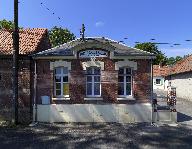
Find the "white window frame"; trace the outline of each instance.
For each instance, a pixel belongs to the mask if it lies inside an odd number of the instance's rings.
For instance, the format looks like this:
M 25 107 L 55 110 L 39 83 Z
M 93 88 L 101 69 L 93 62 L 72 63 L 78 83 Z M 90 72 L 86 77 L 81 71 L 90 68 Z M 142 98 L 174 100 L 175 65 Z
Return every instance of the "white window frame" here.
M 69 86 L 69 70 L 68 67 L 55 67 L 54 70 L 54 96 L 57 98 L 62 98 L 69 97 L 69 95 L 63 95 L 63 83 L 68 83 Z M 61 95 L 56 95 L 56 82 L 55 77 L 58 77 L 56 76 L 61 77 L 61 83 L 60 81 L 61 85 Z M 55 69 L 57 69 L 60 68 L 61 70 L 61 74 L 57 74 L 55 73 Z M 63 76 L 64 77 L 67 76 L 68 76 L 68 82 L 64 82 L 63 80 Z M 63 72 L 64 68 L 67 68 L 68 72 L 67 74 L 64 74 Z
M 96 67 L 100 69 L 100 74 L 99 75 L 97 74 L 92 73 L 94 72 L 94 68 L 97 68 L 95 67 L 88 67 L 91 68 L 92 74 L 91 75 L 87 74 L 87 68 L 86 71 L 86 97 L 101 97 L 101 68 L 100 67 Z M 95 83 L 99 83 L 100 85 L 100 94 L 98 95 L 94 95 L 94 91 Z M 91 93 L 93 94 L 89 95 L 87 93 L 87 84 L 90 83 L 91 83 L 92 88 Z M 95 82 L 94 79 L 95 76 L 99 76 L 100 77 L 100 81 L 99 82 Z M 92 80 L 91 82 L 88 82 L 87 79 L 88 76 L 91 76 Z
M 124 95 L 118 95 L 118 97 L 128 98 L 132 97 L 132 92 L 133 86 L 132 85 L 133 85 L 132 81 L 133 83 L 132 71 L 133 73 L 132 68 L 128 67 L 121 67 L 118 69 L 123 69 L 124 71 L 124 73 L 119 75 L 119 74 L 118 72 L 118 77 L 121 76 L 125 77 L 124 78 L 124 82 L 119 82 L 118 80 L 118 86 L 119 84 L 119 83 L 123 83 L 124 87 Z M 131 83 L 131 91 L 131 95 L 126 95 L 126 85 L 127 83 Z M 130 76 L 131 78 L 131 82 L 126 82 L 126 76 Z M 131 70 L 131 74 L 126 74 L 126 68 L 132 69 Z

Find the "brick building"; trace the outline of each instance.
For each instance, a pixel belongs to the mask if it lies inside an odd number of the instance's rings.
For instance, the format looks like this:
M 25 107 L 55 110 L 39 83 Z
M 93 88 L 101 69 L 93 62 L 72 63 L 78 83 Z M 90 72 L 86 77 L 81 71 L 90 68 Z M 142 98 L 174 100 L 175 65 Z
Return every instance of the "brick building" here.
M 39 52 L 33 55 L 35 63 L 34 92 L 34 120 L 49 122 L 119 122 L 142 121 L 151 121 L 151 108 L 150 101 L 153 92 L 152 73 L 152 61 L 155 57 L 153 54 L 121 44 L 115 41 L 103 37 L 101 38 L 85 38 L 85 40 L 79 39 L 72 41 L 54 48 Z
M 47 29 L 23 29 L 25 30 L 20 30 L 19 36 L 20 36 L 19 68 L 19 121 L 22 122 L 28 122 L 30 121 L 30 117 L 32 117 L 32 109 L 33 89 L 33 72 L 34 64 L 30 54 L 32 54 L 35 52 L 39 52 L 46 49 L 50 48 L 50 45 L 48 37 L 48 33 Z M 11 118 L 12 96 L 12 63 L 12 54 L 13 48 L 12 31 L 4 30 L 0 30 L 0 119 L 10 120 Z

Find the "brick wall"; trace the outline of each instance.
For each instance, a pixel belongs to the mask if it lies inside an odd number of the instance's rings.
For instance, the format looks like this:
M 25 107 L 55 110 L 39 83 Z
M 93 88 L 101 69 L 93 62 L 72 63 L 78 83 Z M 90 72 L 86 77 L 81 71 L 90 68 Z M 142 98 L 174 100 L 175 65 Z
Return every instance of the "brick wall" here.
M 115 62 L 118 60 L 112 60 L 108 58 L 98 58 L 95 60 L 103 61 L 105 65 L 104 66 L 105 71 L 101 71 L 101 89 L 102 87 L 101 95 L 103 99 L 103 101 L 86 101 L 84 100 L 86 93 L 86 79 L 84 74 L 85 72 L 82 67 L 81 63 L 87 61 L 91 60 L 89 59 L 84 59 L 64 60 L 66 61 L 70 61 L 71 63 L 71 71 L 69 71 L 69 78 L 70 86 L 69 84 L 70 96 L 70 100 L 61 101 L 57 100 L 52 101 L 52 103 L 62 104 L 67 103 L 65 104 L 82 103 L 127 103 L 131 101 L 117 101 L 118 93 L 118 72 L 115 68 Z M 137 61 L 137 70 L 133 70 L 133 94 L 136 99 L 136 102 L 145 102 L 150 99 L 150 93 L 151 89 L 150 82 L 150 71 L 151 67 L 150 64 L 150 60 L 135 60 L 133 61 Z M 37 98 L 39 105 L 41 102 L 41 96 L 47 95 L 51 97 L 53 97 L 53 71 L 50 70 L 50 61 L 48 60 L 38 60 L 37 63 Z
M 32 65 L 29 59 L 21 59 L 19 63 L 19 81 L 18 79 L 19 87 L 19 95 L 18 99 L 19 105 L 19 121 L 22 122 L 29 122 L 30 120 L 31 112 L 30 105 L 32 105 L 30 98 L 32 98 L 31 90 L 30 89 L 33 84 L 32 77 L 30 69 L 32 66 Z M 11 113 L 12 103 L 12 98 L 13 94 L 12 87 L 12 60 L 7 58 L 0 58 L 0 72 L 1 76 L 0 85 L 0 119 L 10 120 L 12 112 Z

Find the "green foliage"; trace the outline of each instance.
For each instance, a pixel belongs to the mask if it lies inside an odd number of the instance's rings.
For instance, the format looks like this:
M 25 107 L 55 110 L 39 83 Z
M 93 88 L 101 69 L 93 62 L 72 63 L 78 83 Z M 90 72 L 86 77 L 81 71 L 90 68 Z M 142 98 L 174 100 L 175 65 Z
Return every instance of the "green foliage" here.
M 14 22 L 13 21 L 9 21 L 4 19 L 2 20 L 0 20 L 0 29 L 12 30 L 14 27 Z M 19 27 L 19 29 L 24 29 L 21 27 Z
M 166 62 L 166 57 L 159 49 L 158 51 L 158 47 L 154 44 L 150 42 L 145 42 L 147 43 L 140 43 L 135 45 L 135 48 L 140 49 L 144 51 L 146 51 L 152 53 L 156 55 L 156 58 L 153 62 L 153 64 L 157 65 L 161 63 L 162 64 L 164 65 Z
M 4 19 L 2 20 L 0 20 L 0 29 L 5 29 L 9 30 L 13 29 L 14 25 L 15 24 L 11 21 L 8 21 Z
M 49 32 L 49 38 L 52 45 L 52 47 L 59 46 L 57 45 L 63 44 L 67 42 L 75 39 L 75 35 L 68 30 L 69 29 L 64 29 L 60 27 L 55 26 L 55 27 L 52 28 Z
M 167 63 L 165 64 L 169 65 L 173 65 L 184 58 L 180 57 L 182 56 L 176 56 L 175 58 L 173 57 L 167 58 Z M 185 56 L 184 57 L 185 59 Z

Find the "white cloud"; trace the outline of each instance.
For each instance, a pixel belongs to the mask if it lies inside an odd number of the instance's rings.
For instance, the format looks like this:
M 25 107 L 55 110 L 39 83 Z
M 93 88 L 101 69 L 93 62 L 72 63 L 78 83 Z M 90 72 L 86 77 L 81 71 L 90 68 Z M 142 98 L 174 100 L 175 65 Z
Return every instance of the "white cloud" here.
M 104 22 L 100 21 L 96 22 L 95 25 L 96 27 L 100 27 L 104 26 Z

